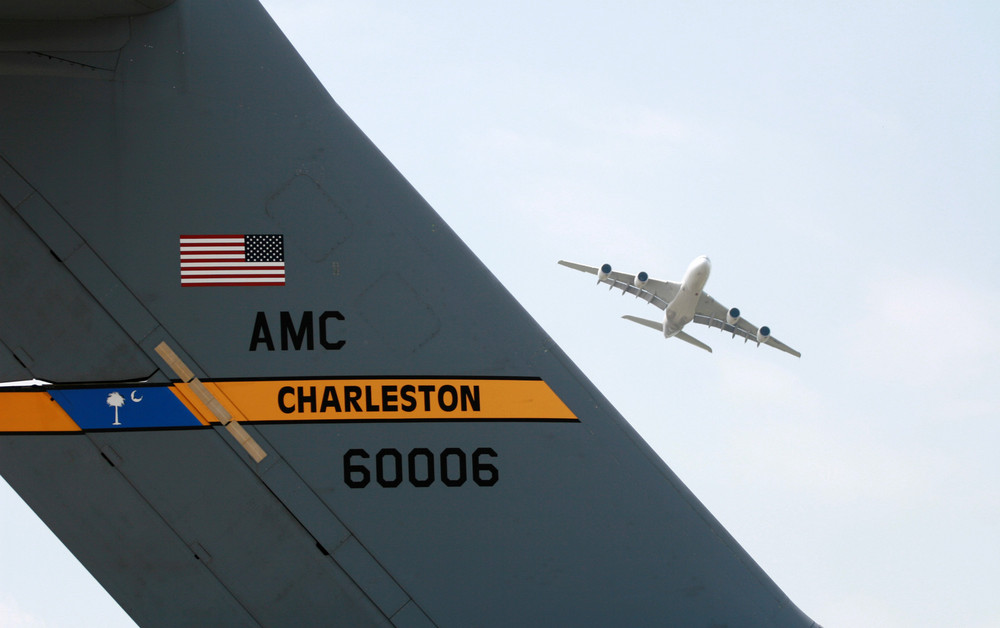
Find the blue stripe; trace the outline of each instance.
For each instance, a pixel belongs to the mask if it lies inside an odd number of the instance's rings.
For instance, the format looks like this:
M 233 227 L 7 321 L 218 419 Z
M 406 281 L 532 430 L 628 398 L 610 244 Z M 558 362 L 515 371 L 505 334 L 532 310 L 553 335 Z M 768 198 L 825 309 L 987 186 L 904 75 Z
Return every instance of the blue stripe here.
M 82 430 L 111 429 L 130 429 L 176 427 L 196 427 L 202 425 L 166 385 L 161 387 L 58 389 L 49 389 L 49 393 Z

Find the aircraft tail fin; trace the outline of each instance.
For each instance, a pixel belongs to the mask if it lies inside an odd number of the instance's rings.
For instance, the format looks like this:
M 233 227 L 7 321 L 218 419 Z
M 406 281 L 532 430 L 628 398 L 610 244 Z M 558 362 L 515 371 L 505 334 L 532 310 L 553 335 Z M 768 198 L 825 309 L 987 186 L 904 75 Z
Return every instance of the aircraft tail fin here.
M 4 21 L 0 32 L 0 373 L 26 374 L 58 385 L 0 391 L 0 473 L 140 625 L 325 625 L 332 619 L 351 626 L 668 625 L 807 626 L 811 624 L 335 103 L 256 0 L 123 1 L 37 3 L 43 12 L 88 5 L 114 14 L 106 20 L 67 20 L 41 26 Z M 120 5 L 163 8 L 139 15 L 113 12 Z

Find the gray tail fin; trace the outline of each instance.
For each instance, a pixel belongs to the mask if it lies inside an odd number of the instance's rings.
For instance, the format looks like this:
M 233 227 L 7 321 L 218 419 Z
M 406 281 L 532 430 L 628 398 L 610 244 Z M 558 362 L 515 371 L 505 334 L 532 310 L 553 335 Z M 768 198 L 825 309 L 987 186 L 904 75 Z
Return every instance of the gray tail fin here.
M 130 3 L 108 1 L 44 3 L 37 11 L 10 8 L 0 29 L 0 373 L 6 380 L 33 376 L 55 385 L 0 391 L 0 473 L 133 618 L 142 625 L 304 625 L 339 621 L 346 625 L 811 625 L 333 101 L 258 3 L 252 0 L 177 1 L 152 12 L 129 15 Z

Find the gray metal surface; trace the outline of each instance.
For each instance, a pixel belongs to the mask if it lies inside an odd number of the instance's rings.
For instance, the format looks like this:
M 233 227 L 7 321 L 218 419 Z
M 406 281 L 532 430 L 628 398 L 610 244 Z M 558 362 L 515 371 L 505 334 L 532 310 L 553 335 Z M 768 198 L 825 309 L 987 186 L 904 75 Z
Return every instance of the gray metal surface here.
M 10 353 L 0 359 L 5 373 L 24 373 L 12 356 L 20 346 L 34 357 L 25 367 L 36 377 L 66 384 L 144 379 L 161 385 L 179 378 L 155 348 L 165 341 L 218 399 L 239 406 L 226 381 L 255 386 L 286 379 L 291 390 L 353 379 L 383 381 L 393 396 L 418 378 L 478 378 L 488 398 L 494 382 L 544 382 L 575 417 L 518 416 L 495 420 L 455 420 L 443 413 L 414 420 L 388 413 L 402 398 L 385 396 L 359 402 L 382 410 L 350 421 L 299 420 L 273 396 L 240 426 L 267 455 L 257 463 L 227 428 L 89 430 L 75 433 L 0 432 L 0 472 L 140 625 L 338 625 L 455 626 L 564 625 L 807 626 L 811 625 L 336 105 L 256 1 L 179 2 L 125 21 L 127 41 L 90 70 L 72 50 L 57 58 L 31 53 L 72 38 L 67 23 L 30 26 L 37 49 L 21 40 L 0 54 L 0 197 L 3 298 L 0 339 Z M 283 234 L 286 285 L 182 287 L 179 272 L 179 238 L 186 234 Z M 91 23 L 78 25 L 80 51 L 114 39 Z M 352 487 L 351 461 L 371 474 L 365 487 Z M 484 452 L 496 475 L 475 468 L 476 452 Z M 437 465 L 433 482 L 424 467 L 404 468 L 431 459 Z M 281 320 L 293 321 L 297 338 L 282 333 Z M 400 460 L 378 473 L 378 460 Z
M 0 19 L 21 20 L 50 20 L 54 19 L 69 20 L 77 20 L 138 15 L 159 9 L 169 4 L 174 0 L 6 0 L 0 4 Z

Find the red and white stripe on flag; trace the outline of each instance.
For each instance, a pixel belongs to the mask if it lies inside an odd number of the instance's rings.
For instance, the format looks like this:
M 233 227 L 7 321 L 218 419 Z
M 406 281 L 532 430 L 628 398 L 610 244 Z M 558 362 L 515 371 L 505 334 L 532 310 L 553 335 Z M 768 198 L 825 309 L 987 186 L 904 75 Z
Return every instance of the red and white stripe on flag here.
M 182 235 L 179 240 L 180 254 L 181 285 L 186 287 L 199 286 L 256 286 L 285 284 L 285 267 L 282 234 L 248 234 L 243 235 Z

